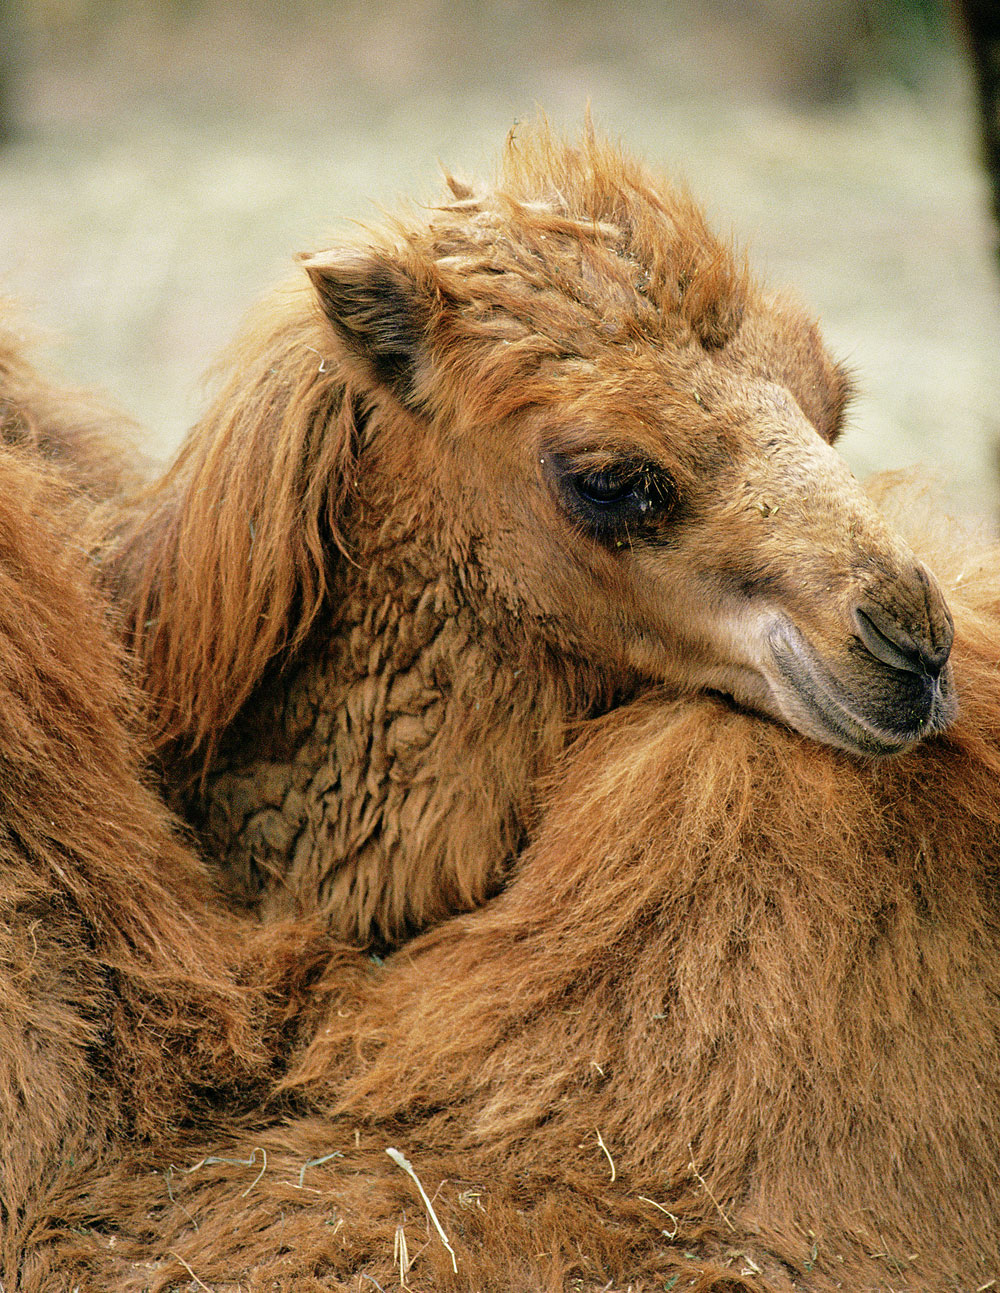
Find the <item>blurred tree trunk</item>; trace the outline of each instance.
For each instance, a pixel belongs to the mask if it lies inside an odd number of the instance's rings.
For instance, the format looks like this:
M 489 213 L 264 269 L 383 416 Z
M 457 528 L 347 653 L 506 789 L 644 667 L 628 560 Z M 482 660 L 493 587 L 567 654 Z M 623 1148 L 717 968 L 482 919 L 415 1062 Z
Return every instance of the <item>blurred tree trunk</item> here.
M 991 185 L 994 214 L 1000 224 L 1000 4 L 995 0 L 956 0 L 956 8 L 963 26 L 971 58 L 979 101 L 983 158 Z
M 0 0 L 0 145 L 7 143 L 15 132 L 14 86 L 16 70 L 17 24 L 14 12 L 15 0 Z

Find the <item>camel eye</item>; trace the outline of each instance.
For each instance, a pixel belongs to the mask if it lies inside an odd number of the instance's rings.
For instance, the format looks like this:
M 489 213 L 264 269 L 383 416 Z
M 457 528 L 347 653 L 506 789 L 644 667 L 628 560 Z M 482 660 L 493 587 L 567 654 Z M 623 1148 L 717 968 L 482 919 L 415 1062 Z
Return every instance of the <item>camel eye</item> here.
M 558 495 L 566 510 L 580 527 L 587 531 L 599 542 L 616 547 L 627 541 L 644 537 L 653 538 L 659 526 L 673 511 L 676 501 L 674 486 L 668 475 L 657 464 L 641 459 L 623 459 L 599 468 L 581 471 L 568 455 L 552 453 L 543 461 L 554 475 Z

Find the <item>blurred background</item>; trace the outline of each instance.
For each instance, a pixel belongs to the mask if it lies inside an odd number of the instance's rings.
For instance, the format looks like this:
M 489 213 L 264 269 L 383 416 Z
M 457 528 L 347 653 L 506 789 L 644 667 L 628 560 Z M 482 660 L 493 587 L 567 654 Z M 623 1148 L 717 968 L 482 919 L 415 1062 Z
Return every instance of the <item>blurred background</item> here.
M 597 125 L 689 183 L 723 233 L 735 232 L 770 283 L 792 286 L 822 321 L 833 350 L 855 368 L 862 389 L 843 448 L 858 473 L 920 461 L 934 464 L 957 510 L 996 516 L 1000 427 L 999 274 L 987 176 L 981 164 L 974 80 L 955 14 L 933 0 L 548 0 L 286 0 L 280 7 L 247 0 L 0 0 L 0 293 L 16 297 L 25 318 L 55 337 L 43 366 L 65 378 L 100 384 L 150 428 L 150 452 L 166 455 L 199 411 L 202 373 L 252 301 L 293 270 L 292 253 L 326 245 L 351 221 L 373 221 L 401 195 L 432 198 L 439 188 L 439 161 L 465 174 L 487 171 L 511 124 L 542 109 L 560 128 L 577 129 L 589 101 Z

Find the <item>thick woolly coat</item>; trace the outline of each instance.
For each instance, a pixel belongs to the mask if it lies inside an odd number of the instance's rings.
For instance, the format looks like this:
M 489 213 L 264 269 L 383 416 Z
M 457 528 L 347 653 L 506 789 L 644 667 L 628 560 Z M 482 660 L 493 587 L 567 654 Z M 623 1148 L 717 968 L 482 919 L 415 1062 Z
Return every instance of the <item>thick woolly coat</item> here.
M 106 1178 L 94 1196 L 119 1239 L 112 1255 L 90 1240 L 70 1239 L 66 1259 L 86 1288 L 166 1289 L 193 1271 L 203 1286 L 293 1291 L 392 1287 L 402 1274 L 411 1290 L 697 1290 L 701 1293 L 833 1293 L 833 1289 L 973 1293 L 1000 1275 L 1000 588 L 995 551 L 950 571 L 961 715 L 953 731 L 893 760 L 861 761 L 708 699 L 676 701 L 654 694 L 597 722 L 567 756 L 536 835 L 502 896 L 413 940 L 382 965 L 348 949 L 327 971 L 328 1018 L 286 1082 L 313 1105 L 313 1114 L 245 1136 L 218 1126 L 210 1142 L 191 1137 L 169 1153 L 191 1169 L 168 1190 L 162 1176 Z M 390 1156 L 387 1147 L 406 1155 L 427 1196 Z
M 149 750 L 141 703 L 80 533 L 93 503 L 27 450 L 0 449 L 0 1284 L 7 1290 L 38 1287 L 47 1281 L 48 1243 L 89 1183 L 126 1155 L 138 1155 L 182 1127 L 206 1126 L 222 1111 L 225 1121 L 266 1101 L 291 1040 L 292 1020 L 324 944 L 307 929 L 270 928 L 265 936 L 225 913 L 209 875 L 146 780 L 144 766 Z

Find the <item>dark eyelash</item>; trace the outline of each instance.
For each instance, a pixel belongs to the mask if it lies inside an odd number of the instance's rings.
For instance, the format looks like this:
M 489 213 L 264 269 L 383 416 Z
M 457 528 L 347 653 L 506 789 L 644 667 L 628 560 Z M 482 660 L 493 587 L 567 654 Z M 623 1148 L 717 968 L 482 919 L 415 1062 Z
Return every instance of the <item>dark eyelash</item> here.
M 596 505 L 608 506 L 620 503 L 630 494 L 636 493 L 637 478 L 634 474 L 624 475 L 612 469 L 605 469 L 600 471 L 585 473 L 573 477 L 574 486 L 583 497 Z

